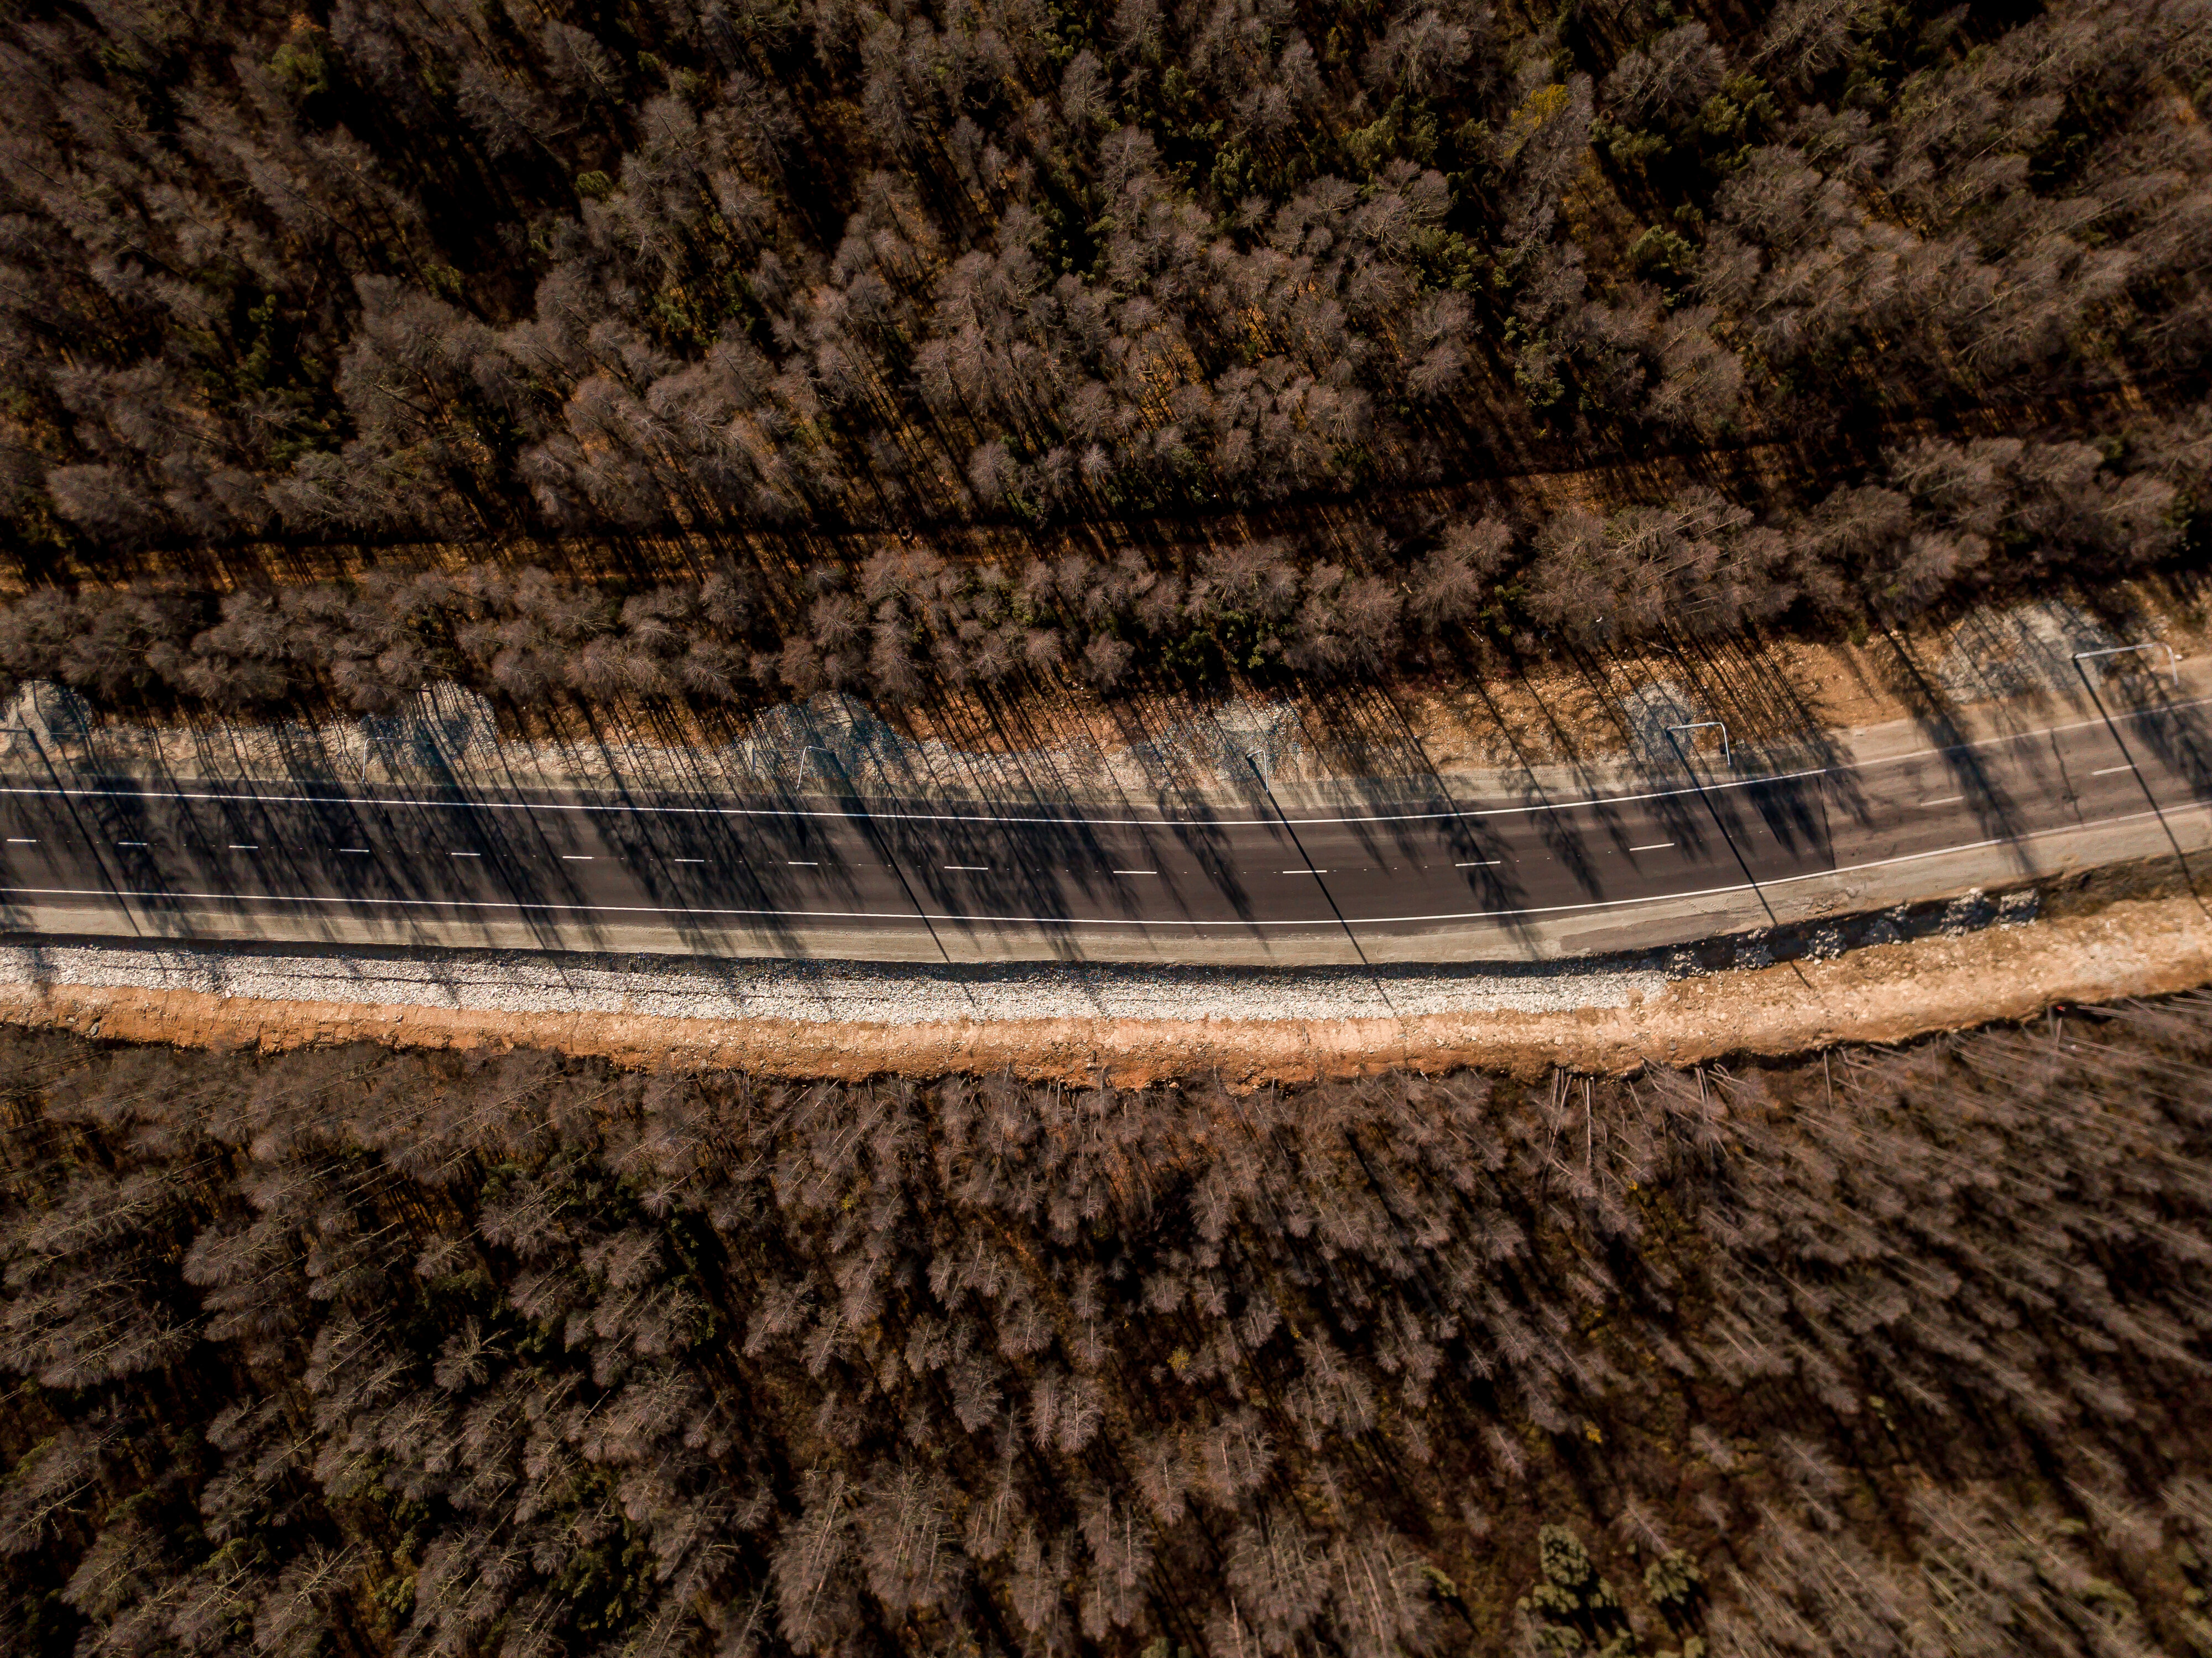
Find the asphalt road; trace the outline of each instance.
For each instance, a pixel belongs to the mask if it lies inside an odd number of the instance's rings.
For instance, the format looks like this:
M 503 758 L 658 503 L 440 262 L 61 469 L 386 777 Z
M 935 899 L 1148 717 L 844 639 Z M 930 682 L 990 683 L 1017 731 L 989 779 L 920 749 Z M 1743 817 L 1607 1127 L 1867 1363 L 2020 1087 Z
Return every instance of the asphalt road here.
M 1441 799 L 1417 810 L 1314 811 L 1255 793 L 1249 807 L 1209 813 L 1071 816 L 807 796 L 747 800 L 177 785 L 17 775 L 0 782 L 0 926 L 52 932 L 120 909 L 186 936 L 221 914 L 225 936 L 295 936 L 302 915 L 410 915 L 538 926 L 549 946 L 574 947 L 579 928 L 653 926 L 710 954 L 741 926 L 768 944 L 817 925 L 950 942 L 996 928 L 1139 931 L 1156 940 L 1328 932 L 1362 939 L 1490 923 L 1507 931 L 1538 918 L 1771 889 L 1835 871 L 1879 866 L 2069 828 L 2131 823 L 2212 799 L 2212 744 L 2199 703 L 2184 704 L 1879 762 L 1744 778 L 1705 758 L 1671 785 L 1601 798 Z

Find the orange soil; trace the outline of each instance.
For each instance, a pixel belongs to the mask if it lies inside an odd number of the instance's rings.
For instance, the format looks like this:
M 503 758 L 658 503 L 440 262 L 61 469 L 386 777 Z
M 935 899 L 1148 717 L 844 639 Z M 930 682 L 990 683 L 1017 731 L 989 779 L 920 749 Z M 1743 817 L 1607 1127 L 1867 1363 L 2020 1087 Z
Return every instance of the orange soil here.
M 888 1024 L 677 1019 L 612 1014 L 518 1014 L 222 998 L 210 993 L 76 987 L 0 987 L 0 1020 L 125 1041 L 277 1049 L 361 1041 L 423 1048 L 543 1047 L 642 1066 L 730 1067 L 786 1077 L 915 1076 L 1007 1068 L 1025 1078 L 1143 1084 L 1213 1072 L 1241 1088 L 1407 1067 L 1431 1072 L 1468 1066 L 1532 1075 L 1556 1066 L 1591 1072 L 1626 1072 L 1649 1062 L 1686 1066 L 1735 1054 L 1789 1054 L 1839 1042 L 1892 1042 L 1939 1030 L 2033 1016 L 2051 1005 L 2173 993 L 2212 982 L 2212 913 L 2191 897 L 2115 902 L 2090 914 L 1862 950 L 1837 959 L 1681 981 L 1628 1007 L 1555 1013 L 1484 1013 L 1326 1021 L 1080 1019 Z

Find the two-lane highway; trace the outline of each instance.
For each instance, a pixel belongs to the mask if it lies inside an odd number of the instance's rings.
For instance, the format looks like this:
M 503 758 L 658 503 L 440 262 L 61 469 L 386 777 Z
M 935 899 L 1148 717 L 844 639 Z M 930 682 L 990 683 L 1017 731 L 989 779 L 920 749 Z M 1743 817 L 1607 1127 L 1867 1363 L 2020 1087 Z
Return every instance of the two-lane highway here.
M 2142 817 L 2212 799 L 2212 762 L 2191 704 L 1894 758 L 1747 778 L 1702 770 L 1667 785 L 1589 798 L 1437 800 L 1416 809 L 1314 811 L 1260 794 L 1239 810 L 1085 813 L 802 797 L 746 799 L 265 786 L 161 786 L 118 779 L 18 776 L 0 783 L 0 897 L 15 932 L 113 931 L 117 914 L 161 935 L 300 936 L 307 918 L 376 917 L 382 924 L 498 922 L 567 948 L 599 928 L 665 932 L 670 948 L 785 951 L 809 928 L 947 939 L 1006 928 L 1075 938 L 1116 929 L 1172 938 L 1326 932 L 1370 938 L 1488 924 L 1509 931 L 1537 917 L 1767 889 L 1825 874 Z

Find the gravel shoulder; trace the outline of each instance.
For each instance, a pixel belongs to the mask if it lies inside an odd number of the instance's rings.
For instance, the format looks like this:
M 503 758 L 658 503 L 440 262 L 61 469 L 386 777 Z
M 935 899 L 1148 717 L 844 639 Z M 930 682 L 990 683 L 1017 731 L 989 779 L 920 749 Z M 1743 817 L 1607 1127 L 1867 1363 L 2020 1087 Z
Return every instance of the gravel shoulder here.
M 2097 892 L 2047 907 L 2045 920 L 2014 922 L 1992 906 L 1981 926 L 1951 926 L 1823 955 L 1819 938 L 1781 940 L 1796 958 L 1752 966 L 1780 952 L 1754 941 L 1715 972 L 1680 959 L 1395 973 L 884 969 L 841 964 L 720 964 L 718 971 L 481 956 L 428 963 L 346 954 L 27 944 L 0 949 L 0 1019 L 117 1040 L 277 1048 L 356 1042 L 463 1049 L 542 1046 L 641 1066 L 731 1066 L 788 1078 L 1011 1070 L 1024 1077 L 1140 1084 L 1214 1072 L 1243 1087 L 1401 1067 L 1625 1072 L 1652 1062 L 1682 1066 L 1745 1053 L 1784 1054 L 1841 1042 L 1889 1042 L 1998 1020 L 2027 1018 L 2054 1004 L 2167 993 L 2212 982 L 2212 912 L 2193 896 L 2136 880 L 2130 896 Z

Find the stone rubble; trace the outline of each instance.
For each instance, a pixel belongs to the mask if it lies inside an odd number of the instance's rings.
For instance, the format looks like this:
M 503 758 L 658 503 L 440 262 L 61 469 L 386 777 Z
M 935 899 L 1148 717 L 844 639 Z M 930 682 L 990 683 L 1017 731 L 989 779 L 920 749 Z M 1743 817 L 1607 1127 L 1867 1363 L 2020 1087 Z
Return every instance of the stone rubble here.
M 1536 963 L 1282 969 L 1112 964 L 1074 960 L 961 966 L 830 961 L 569 954 L 521 950 L 303 950 L 248 944 L 0 944 L 0 987 L 70 987 L 190 993 L 246 999 L 516 1014 L 612 1014 L 657 1017 L 904 1024 L 1079 1019 L 1303 1021 L 1462 1014 L 1534 1014 L 1630 1007 L 1656 995 L 1669 981 L 1759 969 L 1796 959 L 1837 960 L 1866 946 L 2027 925 L 2038 916 L 2039 894 L 2025 888 L 1992 896 L 1978 890 L 1878 913 L 1718 938 L 1663 950 Z
M 962 969 L 850 963 L 560 957 L 526 951 L 283 953 L 264 947 L 183 944 L 106 948 L 16 944 L 0 947 L 0 984 L 118 987 L 210 993 L 229 998 L 521 1013 L 617 1013 L 662 1017 L 911 1024 L 937 1022 L 1058 1019 L 1299 1020 L 1492 1011 L 1523 1013 L 1624 1007 L 1662 988 L 1668 975 L 1656 969 L 1558 963 L 1540 965 L 1290 970 L 1130 967 L 1082 963 L 1041 963 Z

